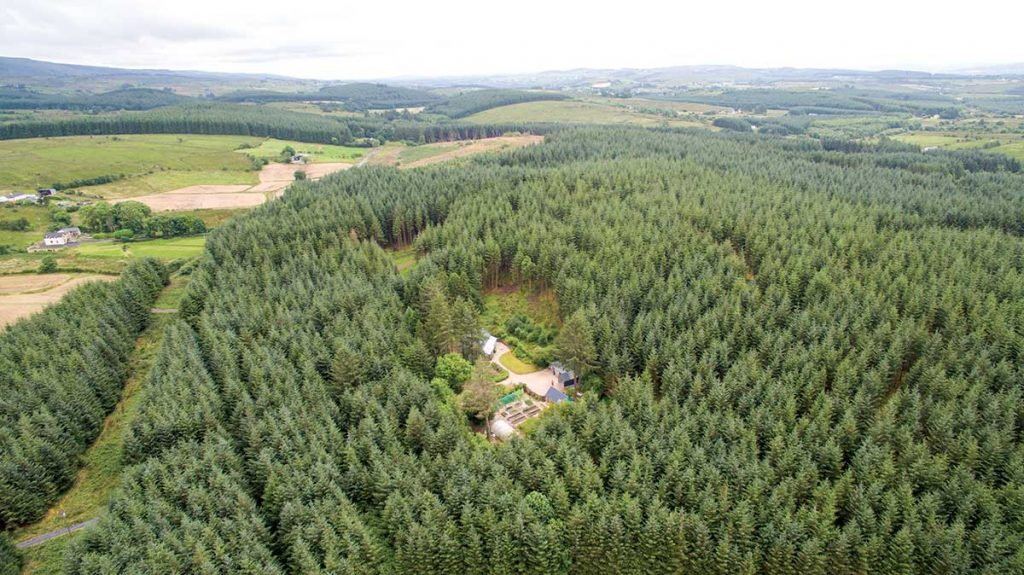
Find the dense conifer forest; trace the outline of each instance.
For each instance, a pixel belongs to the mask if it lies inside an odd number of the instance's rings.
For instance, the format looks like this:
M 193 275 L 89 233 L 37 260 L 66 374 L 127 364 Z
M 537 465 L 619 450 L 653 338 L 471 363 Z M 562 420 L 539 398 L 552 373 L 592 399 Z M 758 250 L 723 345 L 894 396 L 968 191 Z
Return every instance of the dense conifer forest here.
M 217 103 L 199 103 L 108 115 L 84 115 L 58 119 L 18 121 L 0 124 L 0 140 L 9 139 L 82 135 L 141 134 L 167 133 L 239 135 L 265 137 L 316 143 L 370 146 L 370 140 L 382 141 L 401 140 L 426 143 L 497 136 L 510 131 L 518 131 L 541 134 L 549 130 L 547 126 L 527 123 L 519 124 L 484 125 L 446 122 L 438 123 L 380 117 L 331 117 L 237 104 Z
M 73 481 L 79 466 L 79 457 L 99 434 L 104 419 L 120 397 L 136 337 L 146 325 L 151 305 L 167 279 L 165 267 L 154 260 L 140 260 L 132 264 L 116 282 L 88 284 L 71 292 L 65 299 L 33 317 L 14 324 L 0 334 L 0 428 L 0 528 L 16 526 L 39 518 Z M 0 559 L 6 553 L 0 542 Z
M 362 168 L 292 187 L 284 196 L 212 232 L 181 307 L 182 319 L 167 330 L 125 450 L 132 465 L 105 516 L 70 547 L 69 573 L 336 573 L 485 574 L 564 573 L 797 574 L 1020 573 L 1024 566 L 1024 175 L 986 154 L 928 154 L 885 143 L 848 147 L 746 134 L 583 128 L 550 132 L 543 145 L 427 169 Z M 514 282 L 555 291 L 561 314 L 595 353 L 580 401 L 548 411 L 530 433 L 493 445 L 472 431 L 459 398 L 433 372 L 437 355 L 460 347 L 460 311 L 480 306 L 483 289 Z M 421 261 L 401 276 L 385 250 L 413 243 Z M 63 317 L 55 307 L 40 322 Z

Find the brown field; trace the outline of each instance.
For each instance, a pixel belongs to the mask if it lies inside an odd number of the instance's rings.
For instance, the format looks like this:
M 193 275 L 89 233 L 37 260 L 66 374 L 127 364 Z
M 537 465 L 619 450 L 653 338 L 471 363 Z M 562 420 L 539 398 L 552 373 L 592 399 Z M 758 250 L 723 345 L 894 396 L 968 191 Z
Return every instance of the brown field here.
M 322 163 L 302 165 L 280 164 L 267 164 L 259 173 L 260 183 L 253 186 L 245 185 L 194 185 L 161 193 L 117 200 L 112 200 L 112 203 L 129 200 L 144 203 L 154 211 L 248 208 L 258 206 L 268 199 L 268 194 L 278 197 L 287 186 L 293 182 L 295 171 L 304 171 L 309 179 L 316 180 L 330 173 L 352 167 L 350 163 Z
M 0 329 L 22 318 L 38 312 L 48 305 L 58 301 L 71 290 L 85 283 L 93 281 L 111 281 L 117 279 L 117 276 L 89 274 L 78 274 L 56 273 L 57 274 L 0 276 Z

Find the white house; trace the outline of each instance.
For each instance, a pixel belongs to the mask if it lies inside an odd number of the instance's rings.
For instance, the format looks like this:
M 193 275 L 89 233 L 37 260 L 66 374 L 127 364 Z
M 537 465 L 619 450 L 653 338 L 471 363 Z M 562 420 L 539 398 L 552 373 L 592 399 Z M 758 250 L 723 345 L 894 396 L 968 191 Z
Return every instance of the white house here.
M 69 240 L 66 235 L 59 232 L 49 232 L 44 235 L 44 245 L 50 247 L 58 247 L 65 246 Z
M 61 247 L 77 241 L 81 235 L 81 230 L 77 227 L 67 227 L 53 232 L 45 233 L 43 242 L 46 247 Z

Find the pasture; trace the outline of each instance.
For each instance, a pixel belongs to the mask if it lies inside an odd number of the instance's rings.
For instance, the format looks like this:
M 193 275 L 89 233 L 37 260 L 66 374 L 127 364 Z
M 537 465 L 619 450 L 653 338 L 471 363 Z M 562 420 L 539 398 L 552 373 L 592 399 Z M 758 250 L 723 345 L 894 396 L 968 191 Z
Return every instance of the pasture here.
M 256 183 L 252 163 L 246 156 L 233 153 L 242 144 L 258 146 L 262 139 L 239 136 L 148 135 L 121 135 L 117 136 L 82 136 L 0 141 L 0 190 L 30 190 L 55 184 L 111 176 L 124 178 L 109 184 L 81 188 L 90 194 L 105 197 L 120 197 L 147 193 L 155 186 L 169 186 L 164 190 L 194 183 L 206 183 L 212 172 L 235 179 L 233 183 Z
M 314 163 L 356 162 L 367 152 L 368 148 L 336 145 L 306 143 L 273 139 L 266 139 L 254 148 L 235 150 L 239 154 L 246 154 L 258 158 L 265 158 L 271 161 L 278 158 L 285 147 L 291 147 L 298 153 L 308 155 L 310 160 Z
M 167 260 L 187 258 L 200 255 L 205 245 L 205 235 L 178 238 L 149 240 L 145 241 L 124 243 L 114 242 L 100 242 L 84 244 L 69 250 L 81 255 L 100 258 L 108 258 L 125 259 L 137 257 L 152 257 Z
M 993 133 L 934 132 L 911 132 L 897 135 L 893 139 L 923 147 L 937 147 L 950 150 L 982 148 L 989 152 L 1005 154 L 1024 162 L 1024 139 L 1012 135 Z

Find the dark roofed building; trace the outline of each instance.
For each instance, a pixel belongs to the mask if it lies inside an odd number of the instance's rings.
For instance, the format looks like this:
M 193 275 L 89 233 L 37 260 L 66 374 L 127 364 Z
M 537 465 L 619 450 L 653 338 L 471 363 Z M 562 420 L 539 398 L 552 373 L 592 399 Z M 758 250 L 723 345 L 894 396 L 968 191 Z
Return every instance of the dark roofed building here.
M 559 362 L 553 362 L 550 366 L 552 373 L 556 376 L 558 383 L 562 385 L 563 387 L 576 385 L 576 377 L 573 371 L 566 368 Z
M 545 400 L 551 403 L 555 404 L 567 401 L 570 401 L 567 395 L 561 391 L 552 386 L 548 390 L 545 395 Z

